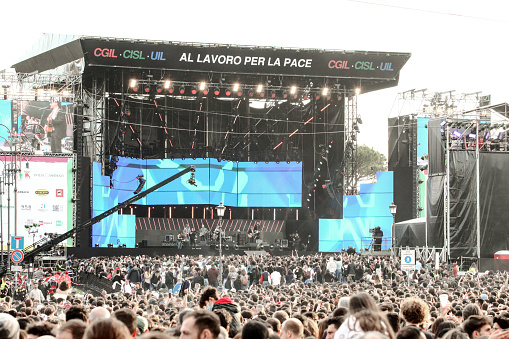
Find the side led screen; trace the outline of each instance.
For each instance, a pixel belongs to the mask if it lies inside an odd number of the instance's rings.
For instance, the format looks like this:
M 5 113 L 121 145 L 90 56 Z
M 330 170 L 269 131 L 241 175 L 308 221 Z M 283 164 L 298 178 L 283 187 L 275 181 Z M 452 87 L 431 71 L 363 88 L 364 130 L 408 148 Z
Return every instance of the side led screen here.
M 392 237 L 392 225 L 393 219 L 391 214 L 389 208 L 393 200 L 393 172 L 377 172 L 377 182 L 372 184 L 360 184 L 360 195 L 351 195 L 343 197 L 343 211 L 344 219 L 319 219 L 319 252 L 340 252 L 350 246 L 355 247 L 357 252 L 367 247 L 372 248 L 371 240 L 372 234 L 368 231 L 379 225 L 385 237 Z M 390 246 L 390 241 L 384 240 L 382 244 L 382 250 L 387 250 Z

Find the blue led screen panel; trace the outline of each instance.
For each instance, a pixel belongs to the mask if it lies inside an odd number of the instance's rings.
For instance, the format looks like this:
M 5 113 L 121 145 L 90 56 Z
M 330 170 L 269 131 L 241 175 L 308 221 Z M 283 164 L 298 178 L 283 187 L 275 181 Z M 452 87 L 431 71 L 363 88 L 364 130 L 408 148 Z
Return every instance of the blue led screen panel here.
M 135 225 L 136 216 L 132 215 L 121 215 L 117 213 L 114 213 L 101 221 L 101 222 L 94 224 L 92 230 L 92 242 L 93 246 L 98 243 L 100 247 L 107 247 L 108 244 L 112 243 L 115 248 L 125 243 L 127 248 L 134 248 L 136 239 L 136 223 Z

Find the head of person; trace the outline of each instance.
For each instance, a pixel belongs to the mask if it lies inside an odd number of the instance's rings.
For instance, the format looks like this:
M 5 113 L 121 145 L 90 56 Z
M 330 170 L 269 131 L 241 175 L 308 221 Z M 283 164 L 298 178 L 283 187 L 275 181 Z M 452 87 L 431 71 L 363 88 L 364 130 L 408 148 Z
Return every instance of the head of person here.
M 282 325 L 280 337 L 282 339 L 299 339 L 303 337 L 304 331 L 304 327 L 301 321 L 295 318 L 289 318 L 289 319 L 285 321 Z
M 70 307 L 69 308 L 65 314 L 66 321 L 72 320 L 73 319 L 77 319 L 81 320 L 85 322 L 88 322 L 89 315 L 87 309 L 81 305 L 74 305 Z
M 112 315 L 112 317 L 118 320 L 124 324 L 127 328 L 132 337 L 136 337 L 137 321 L 137 315 L 131 309 L 127 308 L 123 308 L 116 310 Z
M 473 315 L 463 322 L 463 329 L 469 337 L 471 339 L 475 339 L 481 336 L 489 336 L 491 332 L 491 323 L 488 317 L 482 316 Z
M 61 282 L 58 288 L 60 289 L 58 290 L 65 291 L 69 288 L 69 287 L 68 283 L 65 280 Z
M 269 332 L 268 328 L 266 324 L 256 320 L 255 320 L 247 322 L 243 327 L 242 330 L 242 338 L 247 338 L 268 339 L 269 337 Z
M 419 325 L 423 323 L 428 317 L 429 313 L 429 308 L 426 302 L 421 299 L 417 297 L 411 297 L 405 299 L 402 304 L 400 313 L 408 325 Z
M 87 325 L 83 320 L 73 319 L 63 324 L 60 328 L 57 329 L 56 334 L 56 339 L 82 339 L 87 326 Z
M 343 322 L 343 318 L 341 317 L 332 317 L 328 319 L 327 318 L 326 324 L 327 322 L 327 330 L 326 339 L 334 339 L 334 336 L 336 332 L 339 328 Z
M 481 316 L 482 314 L 480 307 L 476 304 L 470 303 L 463 308 L 462 313 L 463 320 L 467 320 L 471 315 L 476 315 Z
M 438 325 L 435 337 L 438 338 L 443 338 L 448 331 L 452 329 L 456 328 L 456 326 L 454 322 L 450 321 L 445 321 Z
M 349 310 L 350 314 L 353 314 L 358 312 L 362 310 L 368 309 L 374 311 L 378 311 L 378 308 L 376 304 L 374 299 L 368 294 L 364 292 L 360 292 L 352 296 L 349 301 Z
M 48 335 L 53 336 L 52 332 L 53 330 L 56 326 L 55 325 L 48 322 L 40 322 L 32 324 L 27 328 L 27 338 L 30 339 L 34 339 L 43 336 Z
M 493 330 L 504 330 L 509 328 L 509 318 L 504 315 L 501 315 L 494 317 L 493 324 Z
M 443 338 L 444 339 L 469 339 L 468 335 L 461 329 L 457 328 L 455 329 L 453 329 L 447 332 Z
M 110 313 L 106 308 L 102 307 L 97 307 L 90 311 L 89 317 L 89 321 L 87 322 L 91 323 L 98 320 L 102 319 L 106 319 L 110 317 L 111 314 Z
M 202 293 L 200 297 L 199 306 L 202 308 L 206 307 L 207 309 L 211 310 L 213 305 L 219 298 L 217 291 L 217 289 L 211 286 L 208 286 Z
M 18 322 L 14 317 L 9 314 L 5 313 L 0 313 L 0 338 L 13 339 L 19 339 L 20 333 L 20 327 Z
M 218 316 L 211 311 L 205 310 L 197 310 L 192 312 L 187 313 L 182 324 L 181 329 L 180 339 L 217 339 L 220 333 L 220 320 Z
M 382 333 L 392 339 L 395 337 L 394 333 L 390 325 L 383 314 L 377 310 L 365 309 L 353 314 L 356 322 L 354 326 L 358 327 L 365 333 L 373 331 Z
M 103 319 L 94 322 L 88 326 L 84 334 L 83 339 L 129 339 L 131 336 L 125 324 L 118 320 L 113 318 Z

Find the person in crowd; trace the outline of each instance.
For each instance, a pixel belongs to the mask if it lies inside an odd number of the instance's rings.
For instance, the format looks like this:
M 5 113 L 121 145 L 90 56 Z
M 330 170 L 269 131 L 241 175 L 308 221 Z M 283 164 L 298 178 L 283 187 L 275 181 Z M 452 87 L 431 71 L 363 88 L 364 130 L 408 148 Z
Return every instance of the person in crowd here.
M 220 321 L 218 316 L 214 313 L 210 311 L 206 310 L 197 310 L 188 313 L 185 317 L 180 330 L 180 339 L 218 339 L 220 332 Z
M 485 316 L 481 316 L 473 315 L 463 322 L 462 327 L 467 334 L 470 339 L 476 339 L 482 336 L 490 336 L 491 332 L 491 321 Z
M 132 338 L 125 324 L 118 320 L 113 318 L 107 319 L 102 319 L 93 323 L 87 327 L 83 339 L 127 339 Z
M 282 325 L 280 338 L 283 339 L 298 339 L 303 338 L 304 334 L 304 327 L 302 323 L 299 319 L 294 318 L 290 318 L 285 321 Z
M 123 323 L 127 328 L 132 337 L 135 337 L 137 333 L 137 315 L 131 309 L 127 308 L 122 308 L 117 310 L 112 314 L 112 318 L 116 319 Z
M 86 323 L 82 321 L 77 319 L 72 320 L 68 321 L 56 330 L 56 339 L 82 339 L 84 335 L 87 325 Z
M 414 326 L 420 328 L 421 330 L 425 329 L 423 328 L 424 322 L 428 319 L 429 313 L 429 308 L 427 304 L 421 299 L 416 297 L 412 297 L 404 300 L 401 309 L 401 314 L 406 323 L 407 326 Z M 432 333 L 425 331 L 423 332 L 427 339 L 433 339 Z

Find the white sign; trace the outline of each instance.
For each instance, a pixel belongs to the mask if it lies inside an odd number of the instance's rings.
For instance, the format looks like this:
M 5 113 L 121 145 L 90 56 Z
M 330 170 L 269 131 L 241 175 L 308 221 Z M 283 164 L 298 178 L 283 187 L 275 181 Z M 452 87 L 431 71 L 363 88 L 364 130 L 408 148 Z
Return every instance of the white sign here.
M 401 269 L 404 270 L 410 271 L 411 270 L 415 270 L 415 263 L 416 265 L 415 256 L 415 250 L 402 250 L 401 253 Z
M 11 268 L 12 271 L 17 272 L 21 272 L 22 270 L 22 266 L 20 266 L 12 265 Z

